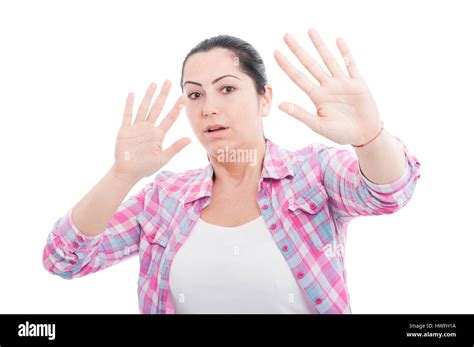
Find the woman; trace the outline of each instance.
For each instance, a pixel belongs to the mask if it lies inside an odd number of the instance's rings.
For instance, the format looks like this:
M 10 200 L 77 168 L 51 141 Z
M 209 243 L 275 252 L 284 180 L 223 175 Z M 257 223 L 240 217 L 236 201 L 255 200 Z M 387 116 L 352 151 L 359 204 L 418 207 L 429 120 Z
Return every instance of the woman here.
M 275 52 L 276 61 L 294 83 L 310 97 L 316 110 L 314 114 L 288 102 L 279 107 L 319 134 L 341 145 L 352 144 L 356 153 L 315 143 L 293 152 L 284 149 L 264 137 L 261 118 L 269 113 L 272 99 L 272 89 L 266 78 L 264 65 L 259 55 L 250 44 L 232 36 L 219 36 L 203 41 L 190 51 L 183 63 L 181 82 L 183 94 L 159 125 L 155 126 L 170 89 L 170 81 L 165 81 L 156 100 L 151 103 L 157 86 L 153 83 L 149 86 L 132 124 L 133 94 L 129 94 L 116 144 L 115 163 L 94 188 L 54 225 L 44 250 L 43 263 L 47 270 L 67 279 L 83 276 L 105 268 L 137 254 L 140 260 L 138 287 L 140 313 L 351 313 L 344 263 L 344 247 L 348 222 L 358 216 L 391 214 L 407 204 L 413 193 L 419 174 L 419 162 L 398 139 L 384 129 L 375 103 L 359 72 L 348 48 L 341 38 L 336 42 L 346 64 L 348 76 L 340 67 L 316 31 L 311 28 L 309 36 L 327 67 L 327 72 L 289 35 L 285 35 L 286 44 L 314 78 L 309 77 L 290 64 L 280 52 Z M 187 138 L 180 139 L 164 151 L 161 147 L 164 136 L 175 121 L 184 103 L 189 121 L 198 140 L 206 150 L 210 162 L 205 168 L 178 173 L 163 170 L 137 194 L 122 202 L 132 188 L 140 179 L 154 174 L 191 141 Z

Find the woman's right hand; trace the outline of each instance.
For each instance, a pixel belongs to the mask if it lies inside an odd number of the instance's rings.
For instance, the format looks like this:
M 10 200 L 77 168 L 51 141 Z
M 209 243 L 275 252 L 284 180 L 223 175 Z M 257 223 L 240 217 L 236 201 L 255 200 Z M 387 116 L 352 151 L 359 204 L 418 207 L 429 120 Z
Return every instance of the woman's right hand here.
M 182 138 L 178 140 L 165 150 L 162 149 L 163 140 L 166 134 L 177 118 L 181 110 L 184 105 L 185 99 L 183 95 L 179 97 L 174 106 L 162 121 L 158 127 L 154 125 L 163 108 L 171 86 L 171 82 L 167 79 L 163 84 L 159 94 L 152 106 L 150 107 L 153 95 L 157 87 L 156 83 L 151 83 L 139 107 L 135 120 L 132 125 L 132 117 L 134 94 L 130 92 L 127 98 L 122 124 L 117 136 L 115 151 L 115 161 L 113 167 L 114 173 L 121 177 L 134 181 L 138 181 L 142 178 L 150 176 L 156 172 L 162 167 L 176 154 L 192 141 L 190 138 Z

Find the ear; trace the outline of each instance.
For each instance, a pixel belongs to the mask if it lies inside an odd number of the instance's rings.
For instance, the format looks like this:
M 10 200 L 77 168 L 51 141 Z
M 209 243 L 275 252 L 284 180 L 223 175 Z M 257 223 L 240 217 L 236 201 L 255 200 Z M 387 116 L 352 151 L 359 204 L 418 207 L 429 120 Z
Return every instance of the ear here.
M 263 118 L 264 117 L 268 116 L 271 106 L 272 98 L 272 87 L 270 84 L 266 84 L 265 87 L 265 92 L 263 95 L 259 95 L 260 99 L 260 114 Z

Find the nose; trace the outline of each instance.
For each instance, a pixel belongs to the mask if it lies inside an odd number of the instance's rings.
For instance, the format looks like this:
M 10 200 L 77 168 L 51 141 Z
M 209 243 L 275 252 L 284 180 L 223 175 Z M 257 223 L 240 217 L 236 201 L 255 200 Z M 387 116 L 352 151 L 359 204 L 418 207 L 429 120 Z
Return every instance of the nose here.
M 208 95 L 205 98 L 204 104 L 202 112 L 204 117 L 211 115 L 217 115 L 219 112 L 218 108 L 215 101 L 214 102 L 213 98 Z

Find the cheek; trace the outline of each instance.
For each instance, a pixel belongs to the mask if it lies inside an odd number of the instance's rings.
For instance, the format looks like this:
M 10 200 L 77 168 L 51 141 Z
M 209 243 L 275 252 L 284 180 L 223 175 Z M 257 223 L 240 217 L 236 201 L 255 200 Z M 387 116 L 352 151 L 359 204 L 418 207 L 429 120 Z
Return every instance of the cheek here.
M 186 114 L 189 121 L 193 128 L 198 125 L 199 120 L 200 118 L 201 110 L 195 105 L 186 104 L 185 109 Z
M 192 117 L 195 112 L 196 107 L 195 106 L 191 101 L 187 100 L 185 104 L 185 110 L 188 117 Z
M 200 126 L 201 126 L 198 121 L 198 118 L 194 116 L 187 111 L 187 115 L 188 121 L 192 129 L 195 133 L 198 137 L 199 136 L 200 130 Z
M 242 104 L 236 109 L 236 113 L 241 121 L 243 123 L 254 126 L 260 122 L 261 121 L 259 115 L 258 111 L 258 107 L 252 103 L 248 102 L 243 104 Z

